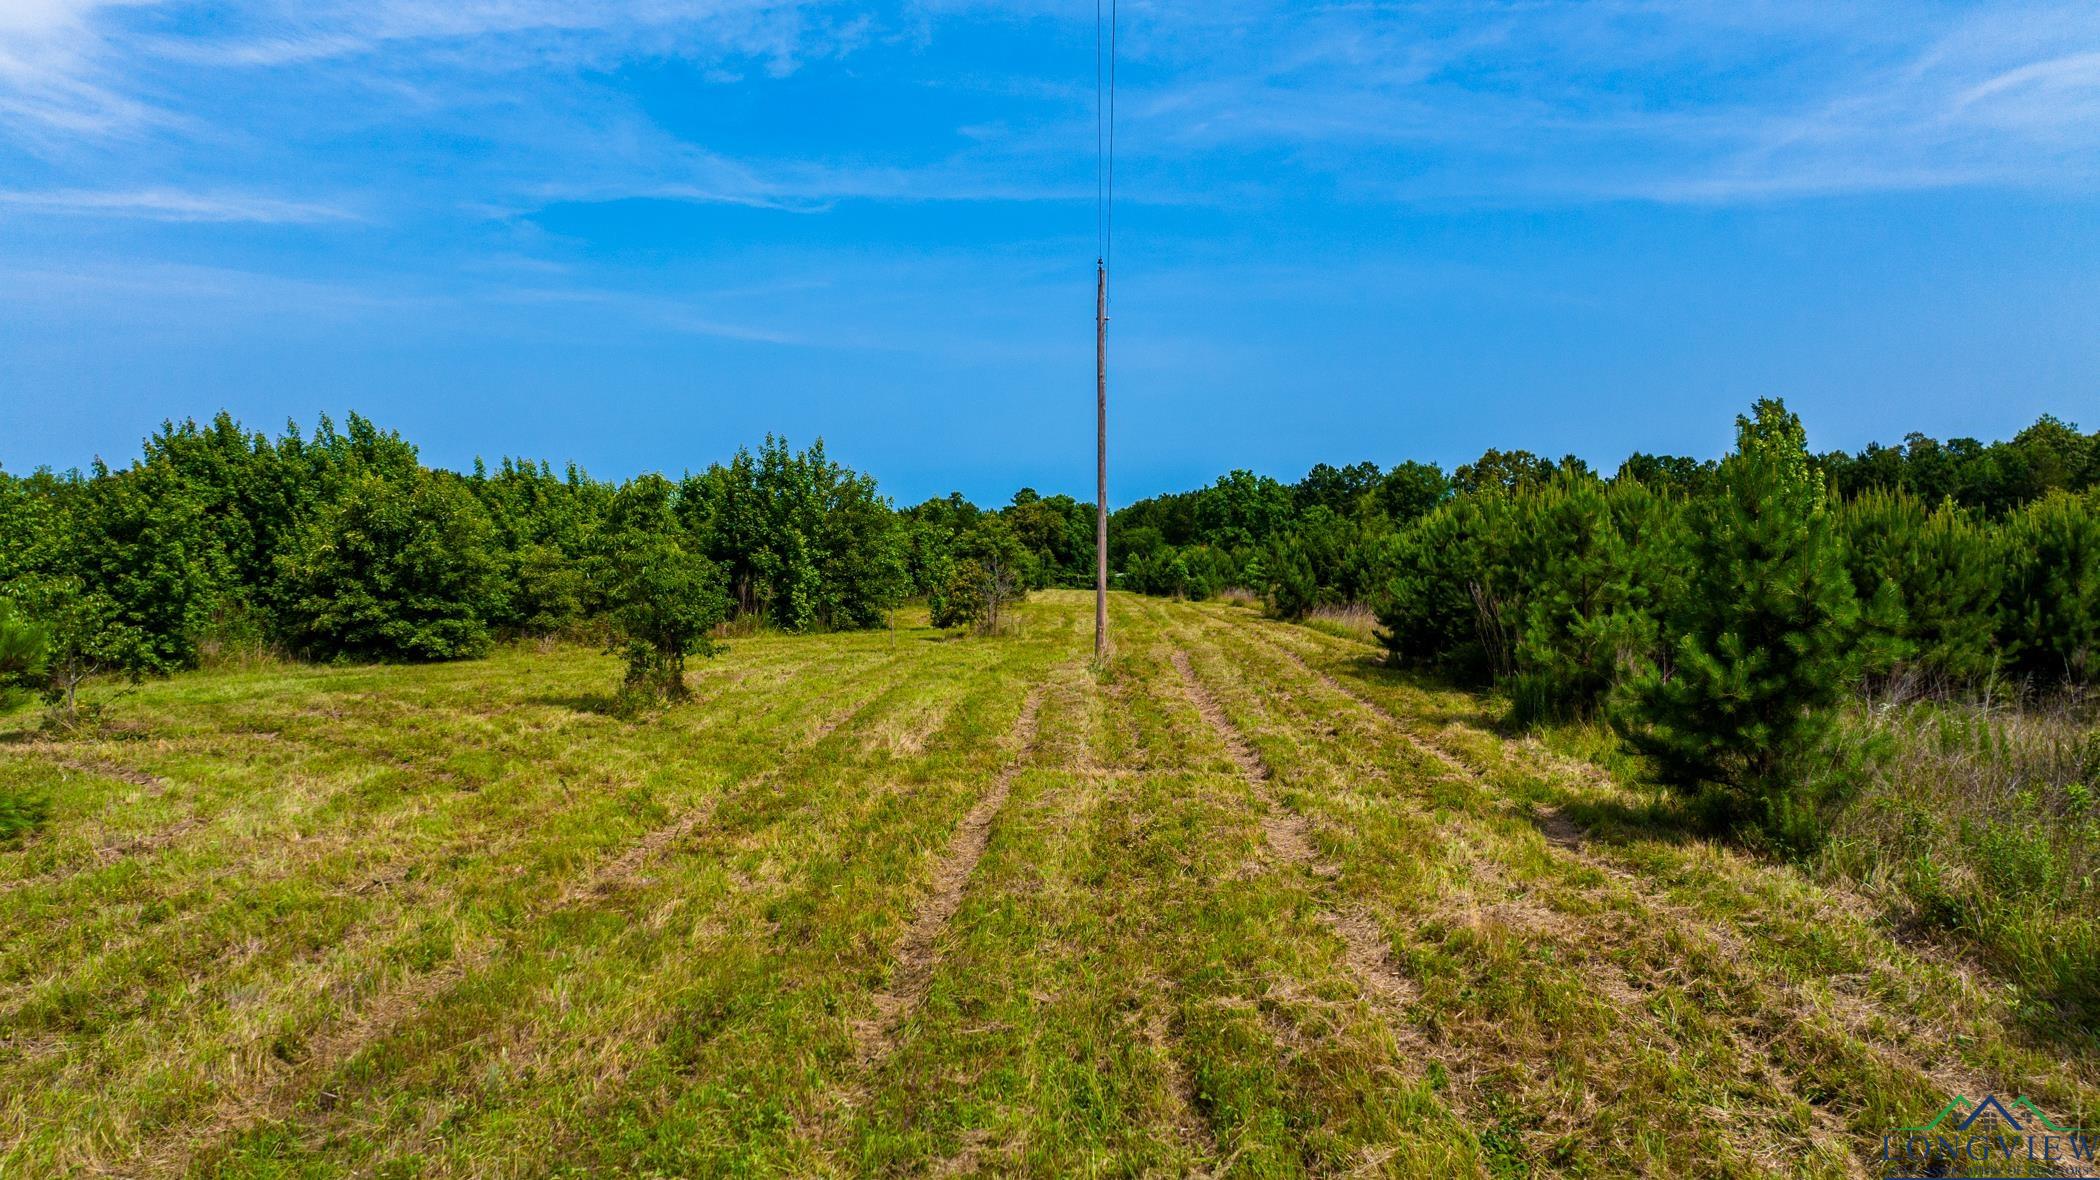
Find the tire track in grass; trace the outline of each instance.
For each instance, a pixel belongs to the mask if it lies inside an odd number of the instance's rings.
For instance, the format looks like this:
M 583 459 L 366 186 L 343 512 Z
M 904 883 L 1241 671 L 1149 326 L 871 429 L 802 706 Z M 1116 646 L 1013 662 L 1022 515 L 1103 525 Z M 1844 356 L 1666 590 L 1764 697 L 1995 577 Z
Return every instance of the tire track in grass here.
M 375 764 L 388 763 L 405 772 L 422 773 L 441 780 L 452 772 L 424 764 L 383 743 L 359 744 L 339 727 L 332 727 L 324 731 L 288 734 L 281 730 L 241 733 L 242 739 L 280 742 L 313 758 L 352 752 L 368 756 Z M 172 789 L 170 781 L 145 771 L 135 771 L 103 759 L 81 759 L 64 756 L 70 747 L 47 741 L 21 743 L 12 747 L 43 755 L 47 762 L 60 768 L 130 783 L 147 789 L 145 798 L 159 797 Z M 160 852 L 174 842 L 164 837 L 169 831 L 184 832 L 238 817 L 247 800 L 237 794 L 216 800 L 222 806 L 211 812 L 195 811 L 160 830 L 124 840 L 109 848 L 94 848 L 98 856 L 110 853 Z M 680 707 L 695 711 L 711 705 L 754 674 L 752 667 L 741 667 L 720 676 L 701 677 L 702 683 L 714 690 L 690 698 Z M 39 877 L 0 882 L 0 894 L 29 884 L 47 884 L 110 864 L 106 859 L 47 873 Z M 767 668 L 766 685 L 778 685 L 820 662 L 814 655 Z M 223 753 L 207 743 L 200 750 L 183 746 L 183 739 L 209 735 L 184 734 L 163 740 L 174 745 L 171 752 L 198 755 Z M 485 710 L 461 709 L 464 714 L 485 718 L 495 715 Z M 316 801 L 319 808 L 326 808 L 341 791 Z M 369 717 L 362 720 L 384 726 L 385 717 Z M 345 716 L 338 711 L 330 715 L 339 720 Z
M 1772 898 L 1771 905 L 1799 911 L 1794 920 L 1812 927 L 1884 930 L 1897 925 L 1882 904 L 1845 881 L 1800 874 L 1779 879 L 1754 857 L 1714 849 L 1716 866 L 1703 887 L 1728 889 L 1762 906 L 1775 889 L 1791 883 L 1802 887 L 1791 896 Z M 1913 984 L 1905 993 L 1905 1001 L 1939 1013 L 1941 1018 L 1922 1022 L 1908 1014 L 1894 1021 L 1903 1027 L 1925 1029 L 1950 1042 L 1970 1035 L 1970 1030 L 1945 1020 L 1948 1013 L 1989 1007 L 2002 1021 L 2010 986 L 2000 981 L 1973 948 L 1936 937 L 1912 939 L 1897 936 L 1904 953 L 1930 968 L 1950 975 L 1963 996 L 1963 1004 L 1946 1004 L 1946 997 L 1915 985 L 1916 974 L 1900 963 L 1862 956 L 1860 980 L 1871 976 L 1884 985 L 1894 977 Z M 1636 795 L 1600 765 L 1554 751 L 1532 734 L 1500 744 L 1526 770 L 1548 780 L 1574 781 L 1580 788 L 1562 786 L 1561 802 L 1533 804 L 1533 819 L 1547 839 L 1576 854 L 1592 857 L 1603 871 L 1626 874 L 1619 861 L 1593 855 L 1591 834 L 1568 809 L 1588 802 L 1583 793 L 1612 800 Z M 1833 988 L 1833 999 L 1849 1005 L 1866 1005 L 1854 1014 L 1862 1028 L 1881 1010 L 1852 988 Z M 2078 1086 L 2100 1085 L 2100 1074 L 2089 1070 L 2075 1075 Z
M 1155 836 L 1137 801 L 1100 764 L 1121 754 L 1115 733 L 1121 714 L 1111 682 L 1066 663 L 1048 680 L 1033 756 L 1013 788 L 955 914 L 937 943 L 941 955 L 925 1000 L 901 1027 L 893 1050 L 868 1076 L 858 1104 L 843 1084 L 812 1118 L 831 1172 L 868 1175 L 1045 1174 L 1206 1175 L 1220 1156 L 1174 1042 L 1175 987 L 1163 958 L 1175 934 L 1147 898 L 1155 864 L 1125 841 Z
M 198 1161 L 257 1125 L 290 1117 L 304 1100 L 329 1096 L 315 1088 L 369 1045 L 374 1044 L 448 989 L 490 965 L 506 947 L 500 936 L 381 992 L 350 1021 L 317 1039 L 299 1065 L 259 1090 L 229 1095 L 166 1152 L 147 1152 L 142 1166 L 149 1174 L 180 1175 L 189 1172 Z M 781 760 L 690 808 L 673 823 L 654 830 L 613 859 L 600 865 L 509 924 L 509 931 L 525 931 L 551 916 L 590 901 L 600 900 L 635 884 L 640 870 L 664 850 L 711 820 L 728 789 L 745 792 L 771 784 L 788 771 L 791 762 Z M 803 757 L 885 697 L 881 690 L 825 717 L 794 750 Z M 869 669 L 871 675 L 895 665 L 901 657 L 892 654 Z
M 286 1009 L 323 1003 L 323 1010 L 354 1002 L 357 995 L 387 986 L 383 978 L 375 978 L 369 965 L 382 961 L 415 932 L 408 925 L 427 905 L 444 905 L 446 881 L 435 875 L 390 898 L 383 895 L 416 867 L 434 867 L 471 854 L 480 865 L 498 865 L 535 841 L 535 834 L 573 820 L 578 811 L 567 791 L 555 809 L 516 817 L 476 817 L 464 832 L 411 857 L 378 879 L 339 880 L 335 894 L 383 894 L 337 939 L 281 956 L 260 932 L 188 970 L 195 983 L 177 994 L 182 1004 L 127 1018 L 90 1042 L 74 1037 L 18 1038 L 1 1062 L 10 1080 L 25 1086 L 90 1087 L 60 1056 L 137 1054 L 159 1037 L 175 1042 L 197 1032 L 199 1012 L 226 1004 L 222 997 L 251 986 L 244 976 L 261 979 L 256 985 L 293 993 Z M 148 926 L 102 948 L 91 963 L 101 967 L 113 955 L 189 939 L 188 928 L 212 920 L 217 909 L 198 906 L 159 926 Z M 81 964 L 64 964 L 69 972 L 4 990 L 0 995 L 22 1001 L 0 1017 L 0 1028 L 16 1021 L 49 987 L 69 987 Z M 252 1074 L 278 1070 L 281 1062 L 259 1048 L 259 1032 L 219 1041 L 237 1065 Z M 825 660 L 811 657 L 764 670 L 767 679 L 788 678 Z M 252 886 L 296 878 L 297 861 L 282 861 L 275 872 L 249 879 Z M 877 651 L 858 674 L 877 676 L 902 655 Z M 127 983 L 128 975 L 98 972 L 110 988 Z M 655 830 L 651 856 L 667 835 Z M 611 869 L 633 869 L 632 849 L 627 865 L 611 864 Z M 101 1089 L 108 1084 L 99 1077 L 91 1085 Z M 805 741 L 818 742 L 825 730 Z
M 1475 829 L 1471 823 L 1446 829 L 1439 846 L 1462 853 L 1461 861 L 1478 884 L 1504 894 L 1504 900 L 1468 902 L 1469 926 L 1476 931 L 1501 928 L 1528 942 L 1557 948 L 1571 956 L 1565 968 L 1583 978 L 1605 1002 L 1601 1008 L 1621 1037 L 1636 1037 L 1649 1050 L 1675 1053 L 1682 1031 L 1666 1025 L 1651 1008 L 1650 996 L 1659 993 L 1684 994 L 1676 974 L 1646 967 L 1639 974 L 1610 955 L 1594 954 L 1594 945 L 1614 946 L 1647 938 L 1650 924 L 1584 930 L 1585 916 L 1537 903 L 1522 883 L 1510 881 L 1500 860 L 1483 854 L 1483 849 L 1507 844 L 1507 837 L 1492 826 Z M 1732 1061 L 1731 1075 L 1763 1083 L 1771 1093 L 1809 1110 L 1817 1123 L 1809 1133 L 1825 1161 L 1860 1176 L 1859 1163 L 1830 1112 L 1804 1100 L 1774 1067 L 1767 1050 L 1751 1046 L 1730 1022 L 1711 1030 L 1721 1036 Z M 1369 778 L 1379 778 L 1400 789 L 1410 789 L 1388 770 L 1355 756 L 1347 745 L 1336 745 L 1321 755 L 1337 770 Z M 1768 1168 L 1782 1166 L 1755 1135 L 1728 1133 L 1739 1149 Z M 1494 812 L 1513 818 L 1519 813 L 1499 800 L 1466 766 L 1457 768 Z M 1416 922 L 1418 936 L 1435 944 L 1443 939 L 1434 928 Z M 1494 1051 L 1492 1041 L 1467 1050 L 1471 1057 Z M 1304 722 L 1317 725 L 1317 715 L 1294 706 Z M 1722 968 L 1741 986 L 1740 976 L 1725 961 Z M 1616 911 L 1621 918 L 1633 917 L 1622 906 Z M 1568 881 L 1578 891 L 1595 891 Z M 1300 665 L 1300 670 L 1312 675 L 1316 670 Z M 1313 746 L 1327 746 L 1316 737 Z
M 215 829 L 249 815 L 243 794 L 222 790 L 212 810 L 199 809 L 193 799 L 191 813 L 162 828 L 116 845 L 113 849 L 93 848 L 95 860 L 64 865 L 35 876 L 0 882 L 0 899 L 20 889 L 49 888 L 54 892 L 40 903 L 62 907 L 70 902 L 69 890 L 92 883 L 93 874 L 130 861 L 154 861 L 212 838 Z M 183 906 L 172 917 L 149 928 L 111 931 L 102 942 L 84 950 L 68 946 L 62 958 L 74 978 L 150 943 L 164 943 L 217 916 L 219 908 Z M 485 861 L 497 859 L 530 841 L 528 828 L 511 825 L 497 841 L 487 841 L 479 829 L 357 883 L 343 881 L 339 891 L 360 894 L 392 888 L 417 867 L 444 861 L 470 851 Z M 803 654 L 777 664 L 738 668 L 728 679 L 730 688 L 758 675 L 753 691 L 784 683 L 826 662 L 820 654 Z M 311 758 L 341 753 L 345 747 L 341 733 L 331 732 L 269 735 Z M 0 1021 L 11 1019 L 52 979 L 26 979 L 0 985 L 0 1003 L 10 1007 Z M 301 877 L 299 862 L 286 860 L 273 875 L 249 876 L 243 884 L 253 889 Z M 312 802 L 314 811 L 324 811 L 357 787 L 355 777 L 336 783 Z M 364 837 L 358 830 L 314 834 L 306 839 L 354 845 Z M 140 781 L 127 775 L 55 759 L 61 767 L 125 781 Z M 726 694 L 727 688 L 681 706 L 694 711 Z M 385 815 L 388 820 L 399 819 L 422 804 L 414 802 Z M 201 750 L 186 750 L 176 737 L 176 751 L 196 755 L 219 753 L 208 744 Z M 66 749 L 58 743 L 24 743 L 37 752 Z M 384 718 L 361 718 L 375 725 Z M 391 754 L 381 754 L 379 761 L 392 761 Z M 165 793 L 155 788 L 148 798 Z M 163 789 L 167 780 L 153 780 Z
M 714 823 L 696 829 L 675 860 L 635 882 L 647 890 L 634 904 L 646 911 L 651 897 L 667 899 L 667 908 L 693 902 L 720 916 L 779 887 L 776 899 L 807 895 L 820 887 L 807 880 L 825 864 L 858 859 L 863 851 L 873 852 L 881 828 L 833 827 L 832 820 L 849 821 L 856 805 L 885 793 L 908 794 L 951 781 L 929 763 L 856 761 L 852 751 L 870 749 L 869 733 L 899 719 L 915 719 L 922 705 L 891 706 L 930 684 L 940 686 L 943 718 L 969 714 L 982 701 L 1011 699 L 1005 687 L 980 685 L 975 667 L 951 675 L 921 666 L 917 674 L 882 694 L 883 719 L 872 722 L 864 715 L 829 750 L 851 768 L 833 783 L 814 765 L 806 773 L 781 776 L 726 800 Z M 635 1119 L 645 1105 L 657 1119 L 677 1120 L 674 1089 L 628 1089 L 631 1081 L 664 1047 L 670 1012 L 661 1019 L 632 1024 L 616 1037 L 607 1030 L 586 1030 L 557 1040 L 534 1032 L 515 1040 L 493 1030 L 427 1052 L 464 1072 L 484 1041 L 502 1042 L 494 1057 L 506 1070 L 533 1069 L 535 1062 L 556 1062 L 563 1071 L 615 1044 L 621 1051 L 600 1057 L 599 1064 L 571 1077 L 588 1077 L 589 1098 L 552 1124 L 535 1124 L 531 1108 L 471 1103 L 441 1126 L 426 1120 L 416 1127 L 369 1121 L 372 1103 L 386 1104 L 385 1091 L 366 1080 L 353 1107 L 347 1102 L 299 1126 L 298 1137 L 308 1151 L 348 1127 L 389 1127 L 384 1154 L 395 1160 L 420 1159 L 434 1149 L 441 1159 L 473 1158 L 476 1167 L 508 1174 L 528 1158 L 537 1166 L 594 1171 L 624 1169 L 633 1161 L 599 1155 L 608 1145 L 593 1138 L 592 1129 L 614 1119 Z M 690 864 L 714 866 L 735 855 L 733 842 L 739 834 L 761 833 L 794 828 L 799 838 L 825 832 L 831 835 L 804 850 L 781 876 L 762 885 L 745 878 L 726 893 L 694 892 L 674 876 Z M 660 962 L 650 960 L 641 947 L 592 942 L 588 946 L 620 958 L 631 955 L 624 984 L 634 995 L 668 996 L 707 970 L 709 956 L 692 947 L 700 957 L 681 970 L 674 955 Z M 793 1005 L 786 993 L 807 993 L 823 984 L 804 975 L 809 965 L 797 943 L 772 945 L 762 907 L 723 927 L 743 930 L 772 948 L 762 953 L 785 1005 Z M 483 1155 L 468 1145 L 487 1128 L 516 1116 L 513 1132 L 531 1125 L 529 1153 L 520 1154 L 508 1147 Z M 526 1015 L 548 1000 L 519 992 L 504 1029 L 534 1029 Z M 853 801 L 825 802 L 865 775 L 880 775 L 886 782 Z M 1002 763 L 1001 747 L 985 741 L 978 746 L 990 754 L 976 777 L 979 783 L 995 777 Z M 723 1082 L 721 1075 L 698 1071 L 686 1075 L 703 1088 Z M 728 1034 L 730 1023 L 709 1031 L 708 1042 Z M 581 987 L 601 986 L 587 975 L 573 978 Z M 798 1121 L 809 1104 L 790 1100 Z M 802 824 L 793 815 L 821 807 Z M 844 962 L 831 962 L 822 971 L 844 970 Z M 943 731 L 942 746 L 952 745 L 954 738 Z M 957 685 L 964 686 L 951 700 L 947 693 Z M 905 889 L 894 878 L 885 888 Z M 958 792 L 957 807 L 969 797 Z M 905 772 L 890 782 L 891 771 Z
M 1038 686 L 1029 690 L 1007 742 L 1015 751 L 982 798 L 971 808 L 954 833 L 948 851 L 934 873 L 932 893 L 924 900 L 892 953 L 896 963 L 888 990 L 875 996 L 876 1017 L 855 1028 L 856 1056 L 864 1077 L 876 1071 L 894 1049 L 896 1033 L 924 1001 L 940 961 L 938 939 L 946 931 L 960 906 L 971 877 L 988 844 L 992 828 L 1010 796 L 1012 782 L 1034 751 L 1043 690 Z
M 1339 869 L 1321 862 L 1310 841 L 1308 820 L 1285 806 L 1274 791 L 1270 769 L 1236 727 L 1192 667 L 1186 652 L 1176 647 L 1170 655 L 1189 700 L 1224 745 L 1244 780 L 1266 810 L 1261 825 L 1265 840 L 1277 858 L 1325 882 L 1339 876 Z M 1342 941 L 1349 970 L 1365 996 L 1384 1012 L 1389 1030 L 1402 1049 L 1422 1061 L 1437 1060 L 1428 1043 L 1406 1016 L 1419 997 L 1415 987 L 1393 964 L 1390 951 L 1377 924 L 1358 914 L 1344 914 L 1322 907 L 1317 919 Z M 1464 1118 L 1462 1108 L 1453 1112 Z
M 1176 985 L 1162 976 L 1147 976 L 1147 1002 L 1137 1015 L 1138 1033 L 1158 1062 L 1167 1084 L 1168 1117 L 1183 1144 L 1202 1159 L 1218 1161 L 1215 1166 L 1195 1174 L 1207 1176 L 1228 1174 L 1235 1157 L 1225 1156 L 1209 1120 L 1205 1116 L 1196 1080 L 1184 1059 L 1186 1050 L 1176 1047 L 1183 1037 L 1175 1027 L 1170 1005 L 1162 1004 L 1158 998 L 1165 995 Z
M 171 787 L 168 780 L 152 773 L 132 768 L 107 758 L 75 756 L 76 747 L 49 741 L 5 743 L 0 748 L 41 756 L 46 762 L 57 767 L 110 780 L 124 782 L 146 789 L 152 796 L 164 793 Z
M 1251 1174 L 1304 1170 L 1316 1174 L 1478 1175 L 1485 1162 L 1474 1130 L 1486 1091 L 1416 1021 L 1427 1018 L 1418 984 L 1376 922 L 1357 910 L 1356 889 L 1314 849 L 1315 822 L 1281 797 L 1287 778 L 1225 706 L 1225 682 L 1237 669 L 1198 668 L 1173 623 L 1158 618 L 1153 648 L 1162 725 L 1155 738 L 1172 774 L 1217 784 L 1200 789 L 1206 825 L 1225 824 L 1234 836 L 1210 864 L 1203 893 L 1217 892 L 1215 917 L 1199 895 L 1176 925 L 1216 933 L 1189 943 L 1177 974 L 1197 989 L 1181 1007 L 1186 1036 L 1205 1054 L 1190 1061 L 1218 1135 Z M 1219 745 L 1229 765 L 1217 768 Z
M 1535 823 L 1550 855 L 1592 871 L 1621 890 L 1623 902 L 1650 919 L 1666 919 L 1704 947 L 1719 973 L 1718 981 L 1785 1025 L 1785 1032 L 1765 1026 L 1770 1039 L 1790 1033 L 1811 1047 L 1818 1036 L 1836 1030 L 1852 1047 L 1894 1073 L 1922 1079 L 1927 1089 L 1949 1092 L 1987 1092 L 1995 1087 L 1973 1072 L 1934 1068 L 1911 1051 L 1879 1039 L 1873 1028 L 1878 1021 L 1909 1030 L 1910 1022 L 1833 978 L 1832 993 L 1845 1003 L 1822 1009 L 1802 987 L 1775 969 L 1758 966 L 1756 953 L 1742 934 L 1702 912 L 1669 899 L 1636 873 L 1590 851 L 1579 824 L 1551 807 L 1520 808 L 1488 782 L 1479 768 L 1409 731 L 1408 722 L 1379 702 L 1309 663 L 1299 652 L 1250 626 L 1231 626 L 1354 704 L 1412 746 L 1426 750 L 1498 804 L 1498 809 Z M 1830 1145 L 1845 1139 L 1843 1120 L 1825 1104 L 1808 1101 L 1769 1057 L 1776 1044 L 1752 1045 L 1741 1029 L 1729 1029 L 1740 1059 L 1749 1064 L 1746 1071 L 1810 1110 L 1816 1122 L 1815 1139 Z M 1840 1149 L 1833 1153 L 1857 1174 L 1860 1167 L 1856 1152 Z M 1914 1030 L 1904 1040 L 1917 1040 Z
M 1197 1081 L 1187 1061 L 1188 1052 L 1176 1012 L 1179 1004 L 1167 999 L 1181 983 L 1155 971 L 1146 972 L 1140 993 L 1145 999 L 1134 1017 L 1135 1031 L 1154 1055 L 1166 1083 L 1167 1117 L 1182 1144 L 1199 1159 L 1216 1162 L 1191 1174 L 1210 1177 L 1228 1173 L 1236 1156 L 1226 1155 L 1206 1114 Z M 1096 680 L 1098 690 L 1088 698 L 1086 737 L 1077 759 L 1077 770 L 1092 792 L 1105 784 L 1137 782 L 1151 772 L 1141 766 L 1108 765 L 1101 757 L 1104 741 L 1121 758 L 1143 758 L 1145 742 L 1128 682 L 1111 672 Z

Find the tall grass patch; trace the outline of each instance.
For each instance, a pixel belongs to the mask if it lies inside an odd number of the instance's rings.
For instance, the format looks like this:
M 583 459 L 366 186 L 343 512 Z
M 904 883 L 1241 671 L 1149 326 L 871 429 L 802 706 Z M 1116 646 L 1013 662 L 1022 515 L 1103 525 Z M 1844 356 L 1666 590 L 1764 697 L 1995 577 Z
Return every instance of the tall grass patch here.
M 1830 841 L 1819 857 L 1825 869 L 1862 880 L 1890 894 L 1912 921 L 1923 928 L 1954 931 L 1976 942 L 2037 1001 L 2084 1025 L 2100 1015 L 2100 790 L 2100 735 L 2093 706 L 2069 701 L 2010 710 L 1971 704 L 1931 701 L 1858 710 L 1846 722 L 1849 740 L 1873 742 L 1886 752 L 1861 798 L 1834 817 Z

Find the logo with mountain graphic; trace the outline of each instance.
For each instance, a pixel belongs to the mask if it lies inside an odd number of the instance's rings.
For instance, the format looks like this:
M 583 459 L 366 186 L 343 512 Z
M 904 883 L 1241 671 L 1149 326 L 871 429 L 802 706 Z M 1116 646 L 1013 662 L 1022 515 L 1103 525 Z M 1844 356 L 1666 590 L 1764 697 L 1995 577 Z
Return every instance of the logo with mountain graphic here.
M 2024 1095 L 2005 1101 L 1991 1093 L 1978 1101 L 1956 1094 L 1923 1126 L 1900 1127 L 1883 1139 L 1881 1158 L 1883 1164 L 1905 1170 L 1891 1175 L 1968 1175 L 1973 1167 L 2031 1174 L 2037 1166 L 2049 1174 L 2100 1178 L 2100 1133 L 2060 1124 Z

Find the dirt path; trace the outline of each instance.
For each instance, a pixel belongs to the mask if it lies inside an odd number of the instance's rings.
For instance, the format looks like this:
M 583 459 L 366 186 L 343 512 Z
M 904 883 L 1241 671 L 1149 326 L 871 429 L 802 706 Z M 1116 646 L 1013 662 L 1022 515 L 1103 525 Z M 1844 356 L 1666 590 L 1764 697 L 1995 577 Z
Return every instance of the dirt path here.
M 987 790 L 958 826 L 949 848 L 935 872 L 932 889 L 894 949 L 895 964 L 888 989 L 875 997 L 876 1017 L 856 1028 L 856 1055 L 864 1074 L 876 1070 L 894 1048 L 895 1033 L 924 1001 L 939 961 L 938 939 L 954 917 L 970 879 L 989 842 L 992 827 L 1009 798 L 1013 780 L 1027 762 L 1033 750 L 1043 691 L 1038 687 L 1028 692 L 1007 743 L 1014 753 Z
M 1223 743 L 1247 783 L 1265 809 L 1261 824 L 1266 842 L 1278 860 L 1322 880 L 1333 880 L 1341 870 L 1321 862 L 1311 842 L 1309 821 L 1284 805 L 1272 788 L 1272 772 L 1232 722 L 1194 670 L 1185 651 L 1177 649 L 1170 655 L 1188 698 Z M 1395 1039 L 1421 1062 L 1435 1059 L 1431 1049 L 1408 1015 L 1419 998 L 1415 987 L 1394 964 L 1377 922 L 1322 906 L 1317 918 L 1343 942 L 1347 964 L 1367 1000 L 1380 1009 Z

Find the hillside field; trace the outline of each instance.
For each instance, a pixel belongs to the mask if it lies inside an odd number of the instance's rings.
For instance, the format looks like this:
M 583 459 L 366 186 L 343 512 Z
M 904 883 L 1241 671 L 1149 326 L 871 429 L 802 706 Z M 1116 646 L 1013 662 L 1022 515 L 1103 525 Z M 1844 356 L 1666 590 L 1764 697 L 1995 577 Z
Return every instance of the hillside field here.
M 2061 1125 L 2100 1127 L 2100 1068 L 2088 1035 L 2053 1031 L 1963 945 L 1899 924 L 1866 895 L 1657 820 L 1650 794 L 1536 740 L 1503 734 L 1487 702 L 1373 665 L 1374 648 L 1233 606 L 1116 596 L 1114 664 L 1090 666 L 1091 595 L 1038 592 L 1009 638 L 949 638 L 906 610 L 888 631 L 743 637 L 689 672 L 695 699 L 633 721 L 611 715 L 618 660 L 585 646 L 508 645 L 486 660 L 411 666 L 261 664 L 147 681 L 89 737 L 52 738 L 21 713 L 0 727 L 0 783 L 49 799 L 44 829 L 0 855 L 0 1177 L 88 1174 L 211 1176 L 733 1174 L 1881 1176 L 1884 1136 L 1927 1121 L 1954 1096 L 2025 1095 Z

